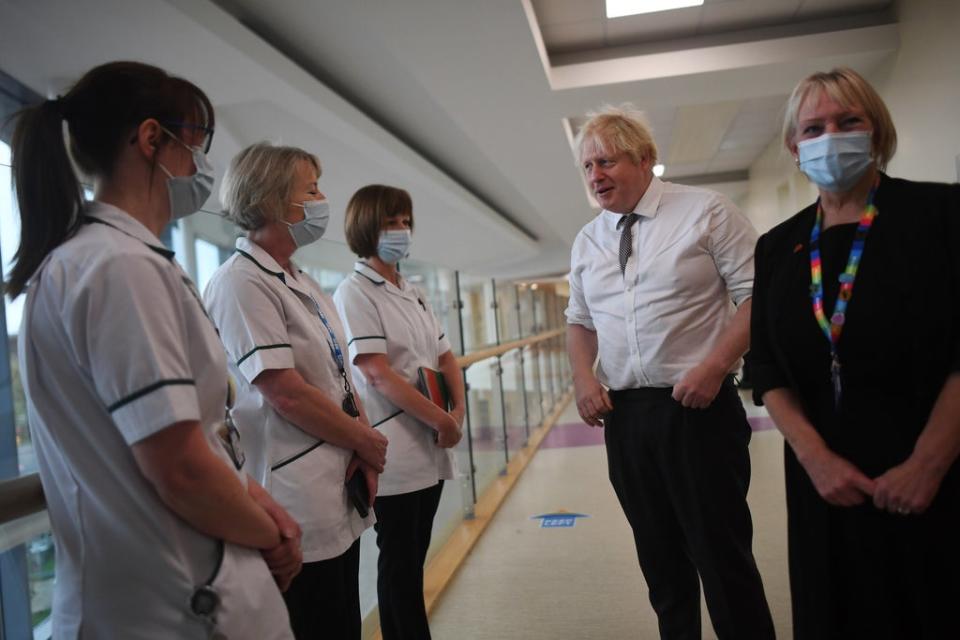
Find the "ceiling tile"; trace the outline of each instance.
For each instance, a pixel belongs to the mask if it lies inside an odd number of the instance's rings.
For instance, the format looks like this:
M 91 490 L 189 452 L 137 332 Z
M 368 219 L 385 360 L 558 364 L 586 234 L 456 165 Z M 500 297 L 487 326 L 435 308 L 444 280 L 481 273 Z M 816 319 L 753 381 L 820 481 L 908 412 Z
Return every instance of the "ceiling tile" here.
M 679 37 L 694 35 L 699 24 L 702 7 L 692 7 L 682 9 L 606 19 L 607 45 L 616 46 L 656 41 Z
M 796 15 L 798 19 L 805 19 L 823 16 L 848 14 L 880 10 L 892 4 L 891 0 L 802 0 L 801 5 Z
M 670 163 L 682 163 L 706 161 L 713 156 L 739 110 L 740 102 L 731 101 L 713 104 L 684 106 L 678 109 L 672 143 L 666 157 Z
M 716 158 L 709 163 L 708 173 L 716 173 L 746 169 L 752 164 L 753 158 L 743 158 L 739 157 L 731 158 Z
M 541 26 L 541 31 L 546 49 L 552 53 L 561 53 L 566 51 L 599 48 L 604 45 L 604 37 L 602 20 L 550 25 Z
M 684 176 L 699 175 L 707 172 L 709 169 L 710 161 L 696 163 L 676 164 L 665 163 L 666 165 L 665 172 L 663 177 L 667 180 Z
M 531 0 L 538 23 L 542 26 L 596 20 L 601 20 L 605 18 L 605 0 Z
M 777 110 L 782 109 L 788 99 L 788 95 L 784 94 L 746 100 L 741 107 L 741 114 L 750 113 L 761 112 L 769 110 Z
M 715 2 L 703 5 L 703 14 L 698 33 L 706 34 L 765 26 L 786 21 L 793 17 L 800 4 L 800 0 L 728 0 L 724 2 Z

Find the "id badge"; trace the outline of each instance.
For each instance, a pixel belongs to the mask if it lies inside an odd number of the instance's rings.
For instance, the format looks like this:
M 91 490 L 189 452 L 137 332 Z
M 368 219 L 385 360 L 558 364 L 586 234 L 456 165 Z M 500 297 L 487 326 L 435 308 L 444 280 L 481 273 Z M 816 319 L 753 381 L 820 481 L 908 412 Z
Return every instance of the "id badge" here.
M 350 416 L 356 418 L 361 416 L 352 392 L 347 392 L 347 393 L 342 402 L 342 410 Z
M 240 440 L 240 434 L 233 421 L 228 411 L 223 422 L 217 429 L 217 434 L 224 448 L 228 454 L 235 467 L 239 471 L 242 469 L 245 462 L 245 455 Z

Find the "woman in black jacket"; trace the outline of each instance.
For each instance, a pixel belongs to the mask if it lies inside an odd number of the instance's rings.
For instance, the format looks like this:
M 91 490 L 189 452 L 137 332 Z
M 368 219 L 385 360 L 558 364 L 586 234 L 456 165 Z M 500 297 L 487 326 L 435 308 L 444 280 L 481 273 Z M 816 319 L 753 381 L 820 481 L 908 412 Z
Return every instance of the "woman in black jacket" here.
M 800 82 L 788 101 L 783 140 L 799 167 L 819 189 L 819 200 L 763 236 L 757 243 L 750 360 L 756 403 L 765 404 L 787 442 L 785 453 L 791 587 L 795 638 L 960 638 L 960 626 L 954 609 L 960 601 L 960 289 L 960 185 L 909 182 L 882 174 L 896 147 L 896 133 L 888 111 L 874 89 L 851 69 L 814 74 Z

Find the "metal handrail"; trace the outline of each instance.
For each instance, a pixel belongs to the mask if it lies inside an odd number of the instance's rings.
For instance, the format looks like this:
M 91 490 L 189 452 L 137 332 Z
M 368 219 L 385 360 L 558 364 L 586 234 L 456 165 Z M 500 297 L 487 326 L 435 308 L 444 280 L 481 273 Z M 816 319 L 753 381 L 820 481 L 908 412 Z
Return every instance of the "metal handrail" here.
M 0 525 L 43 511 L 47 507 L 39 475 L 34 473 L 0 482 Z M 506 353 L 514 349 L 542 342 L 563 335 L 565 329 L 556 329 L 532 336 L 476 351 L 457 358 L 457 366 L 464 369 L 477 362 Z

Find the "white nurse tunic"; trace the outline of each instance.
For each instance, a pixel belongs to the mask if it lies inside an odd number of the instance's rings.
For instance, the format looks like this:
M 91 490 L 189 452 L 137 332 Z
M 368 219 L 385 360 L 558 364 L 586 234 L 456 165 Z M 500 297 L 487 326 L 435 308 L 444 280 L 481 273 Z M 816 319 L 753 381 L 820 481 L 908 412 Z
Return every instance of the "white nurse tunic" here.
M 19 354 L 27 400 L 27 410 L 56 544 L 56 575 L 53 610 L 54 639 L 123 639 L 208 638 L 211 629 L 188 608 L 192 593 L 211 578 L 222 603 L 217 615 L 219 636 L 232 639 L 292 639 L 286 608 L 259 551 L 227 544 L 221 561 L 220 543 L 188 525 L 164 505 L 135 462 L 130 446 L 180 421 L 199 421 L 211 449 L 236 469 L 216 432 L 224 420 L 228 376 L 223 348 L 191 282 L 157 238 L 142 224 L 114 206 L 93 202 L 78 233 L 51 253 L 30 281 L 19 340 Z M 245 483 L 242 467 L 236 473 Z
M 345 394 L 337 363 L 331 353 L 331 338 L 319 315 L 325 316 L 343 352 L 347 341 L 333 302 L 308 275 L 296 268 L 296 279 L 287 274 L 266 251 L 243 236 L 236 241 L 237 251 L 214 273 L 203 295 L 223 342 L 240 388 L 231 414 L 244 441 L 251 472 L 300 525 L 302 532 L 301 546 L 305 563 L 339 557 L 374 521 L 373 511 L 362 519 L 348 500 L 344 479 L 353 451 L 322 442 L 282 417 L 252 383 L 261 372 L 271 369 L 296 369 L 307 383 L 321 390 L 339 406 Z M 353 385 L 350 367 L 345 361 L 345 374 Z
M 346 327 L 351 363 L 360 354 L 385 354 L 391 367 L 405 380 L 416 387 L 419 367 L 438 369 L 440 356 L 450 350 L 450 345 L 437 319 L 421 291 L 401 277 L 400 287 L 394 286 L 364 262 L 358 261 L 352 274 L 340 284 L 333 297 Z M 435 439 L 435 431 L 429 426 L 406 414 L 370 385 L 359 368 L 354 367 L 356 386 L 372 425 L 381 430 L 389 441 L 385 470 L 380 477 L 378 495 L 388 496 L 413 492 L 436 485 L 439 481 L 455 478 L 455 463 L 453 449 L 438 448 Z

